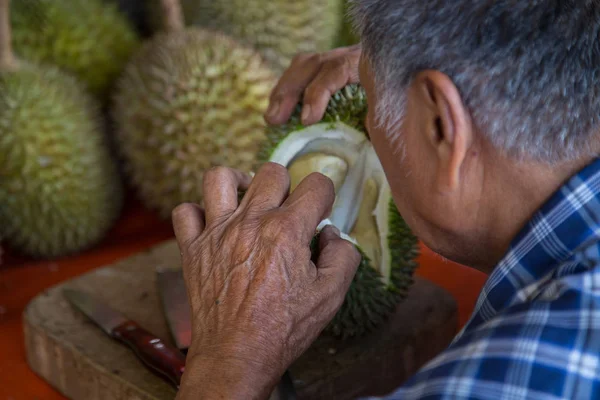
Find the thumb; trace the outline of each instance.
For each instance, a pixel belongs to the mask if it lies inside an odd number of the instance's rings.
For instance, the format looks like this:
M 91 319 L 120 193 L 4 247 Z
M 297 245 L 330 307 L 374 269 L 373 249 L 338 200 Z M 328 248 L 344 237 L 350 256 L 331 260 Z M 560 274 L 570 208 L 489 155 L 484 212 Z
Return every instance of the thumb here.
M 335 227 L 328 225 L 321 232 L 319 245 L 320 249 L 319 256 L 316 263 L 319 276 L 320 274 L 322 284 L 330 286 L 329 291 L 339 294 L 343 297 L 348 289 L 361 260 L 361 256 L 353 243 L 340 237 L 339 232 Z

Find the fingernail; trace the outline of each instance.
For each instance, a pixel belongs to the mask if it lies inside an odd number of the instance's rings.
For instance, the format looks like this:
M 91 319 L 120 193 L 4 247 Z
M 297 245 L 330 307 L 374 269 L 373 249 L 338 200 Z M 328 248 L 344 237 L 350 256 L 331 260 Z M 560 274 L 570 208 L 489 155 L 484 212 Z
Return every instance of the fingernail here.
M 310 117 L 311 111 L 311 107 L 309 104 L 305 104 L 307 105 L 304 105 L 301 116 L 302 123 L 306 123 L 306 120 Z
M 278 100 L 274 100 L 269 106 L 269 107 L 267 111 L 267 116 L 271 118 L 275 116 L 278 113 L 280 104 Z

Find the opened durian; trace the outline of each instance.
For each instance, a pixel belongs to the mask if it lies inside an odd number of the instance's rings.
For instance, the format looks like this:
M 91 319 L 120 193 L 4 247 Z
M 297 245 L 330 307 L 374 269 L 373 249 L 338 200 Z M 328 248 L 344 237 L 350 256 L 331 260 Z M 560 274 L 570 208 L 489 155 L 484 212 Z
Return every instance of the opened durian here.
M 207 31 L 196 27 L 184 29 L 178 1 L 163 0 L 165 9 L 165 17 L 168 21 L 168 30 L 157 34 L 134 56 L 118 83 L 113 110 L 113 116 L 117 126 L 117 140 L 125 162 L 127 172 L 147 207 L 156 209 L 165 217 L 169 217 L 172 209 L 183 202 L 202 202 L 204 172 L 214 166 L 224 165 L 247 171 L 253 167 L 258 149 L 266 139 L 263 115 L 268 105 L 268 98 L 277 78 L 257 52 L 220 33 Z
M 391 313 L 406 294 L 416 267 L 415 259 L 418 254 L 418 242 L 400 215 L 395 205 L 382 167 L 368 137 L 363 123 L 367 107 L 364 92 L 359 86 L 349 85 L 335 94 L 330 101 L 324 117 L 320 123 L 304 127 L 300 121 L 300 105 L 286 125 L 270 127 L 268 131 L 268 143 L 261 151 L 259 157 L 260 163 L 269 161 L 279 163 L 289 170 L 292 191 L 310 173 L 319 172 L 329 177 L 335 186 L 336 198 L 332 211 L 324 223 L 331 223 L 340 229 L 342 235 L 355 243 L 363 257 L 343 305 L 326 330 L 332 334 L 344 337 L 361 335 L 377 327 Z
M 33 257 L 50 258 L 71 254 L 86 249 L 102 239 L 117 217 L 122 206 L 122 188 L 115 161 L 111 156 L 101 122 L 101 115 L 95 102 L 78 80 L 53 66 L 38 66 L 15 58 L 12 52 L 7 0 L 0 0 L 0 236 L 12 247 Z
M 72 74 L 85 83 L 90 91 L 104 99 L 112 84 L 139 43 L 138 36 L 126 17 L 112 4 L 106 4 L 99 0 L 16 0 L 12 6 L 11 13 L 11 20 L 13 28 L 13 45 L 15 53 L 23 59 L 35 62 L 53 64 Z
M 304 52 L 318 52 L 328 50 L 334 47 L 341 27 L 342 17 L 340 10 L 340 0 L 291 1 L 287 0 L 181 0 L 186 24 L 223 32 L 237 40 L 241 40 L 259 50 L 262 56 L 280 73 L 285 69 L 296 54 Z M 152 25 L 161 26 L 156 15 L 160 15 L 160 8 L 156 7 L 160 0 L 151 0 L 154 5 L 151 12 Z

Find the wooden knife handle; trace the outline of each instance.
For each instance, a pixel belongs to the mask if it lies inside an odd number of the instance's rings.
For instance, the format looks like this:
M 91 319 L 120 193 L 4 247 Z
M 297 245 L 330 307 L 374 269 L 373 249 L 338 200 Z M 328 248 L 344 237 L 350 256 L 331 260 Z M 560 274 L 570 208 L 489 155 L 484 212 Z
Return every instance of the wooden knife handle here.
M 129 346 L 136 354 L 150 369 L 166 378 L 178 389 L 185 367 L 185 355 L 176 348 L 169 345 L 154 335 L 144 329 L 132 321 L 128 321 L 115 328 L 112 333 L 115 338 Z

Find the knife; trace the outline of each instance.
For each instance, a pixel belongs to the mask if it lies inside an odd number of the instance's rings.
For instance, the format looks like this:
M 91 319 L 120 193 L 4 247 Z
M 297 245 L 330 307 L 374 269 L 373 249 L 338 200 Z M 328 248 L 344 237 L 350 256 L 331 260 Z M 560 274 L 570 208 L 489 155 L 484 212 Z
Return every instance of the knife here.
M 167 380 L 178 389 L 185 365 L 185 356 L 176 348 L 169 345 L 134 322 L 100 301 L 81 291 L 66 288 L 63 293 L 69 302 L 99 326 L 109 336 L 130 347 L 141 361 L 153 372 Z
M 181 269 L 168 268 L 160 266 L 156 268 L 158 289 L 169 327 L 173 338 L 177 346 L 183 353 L 187 353 L 191 340 L 191 314 L 187 296 L 183 274 Z M 268 400 L 296 400 L 296 393 L 292 378 L 288 370 L 286 371 L 274 391 Z
M 191 311 L 189 306 L 185 284 L 181 270 L 158 267 L 156 270 L 159 295 L 162 303 L 166 318 L 173 340 L 180 351 L 186 355 L 191 342 Z

